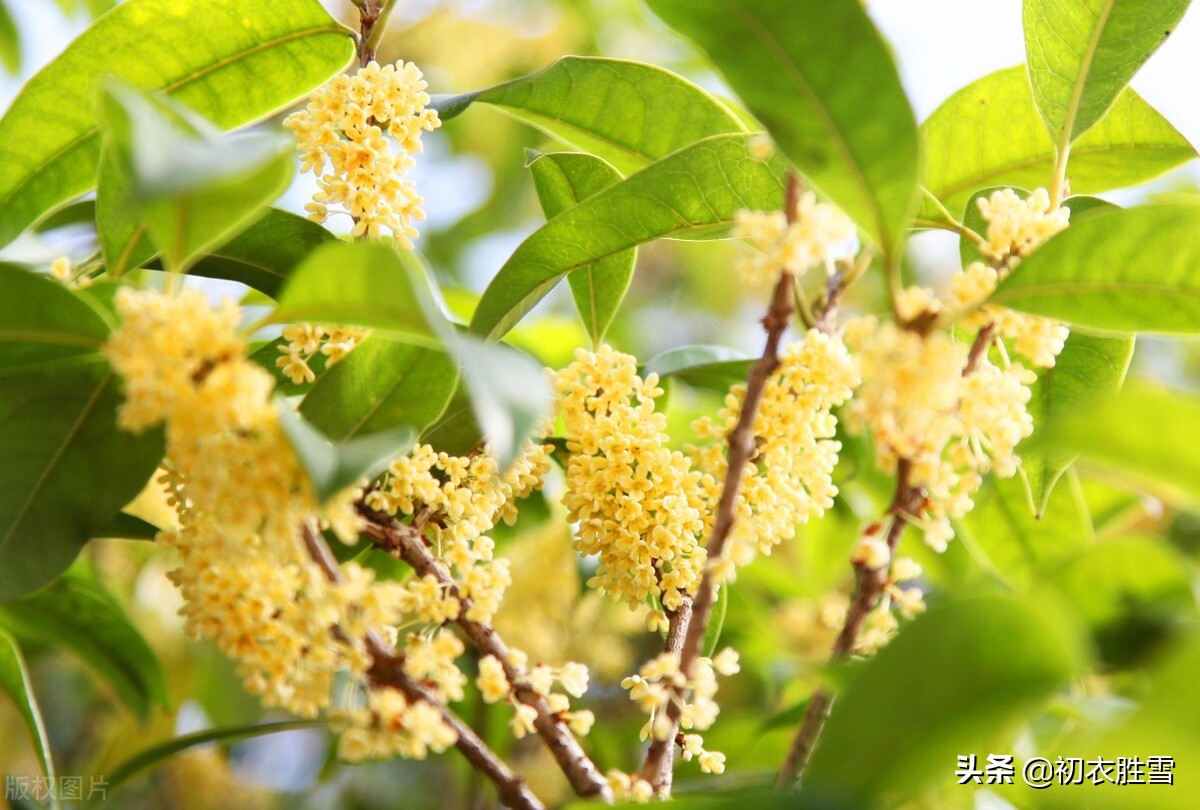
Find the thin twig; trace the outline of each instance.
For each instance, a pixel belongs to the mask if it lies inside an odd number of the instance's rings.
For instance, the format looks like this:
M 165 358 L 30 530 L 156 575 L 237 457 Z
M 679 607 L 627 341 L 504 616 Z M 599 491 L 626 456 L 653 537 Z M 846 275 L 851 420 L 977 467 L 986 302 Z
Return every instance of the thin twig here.
M 373 682 L 400 690 L 410 701 L 424 701 L 438 710 L 444 723 L 454 730 L 457 736 L 456 747 L 474 768 L 492 782 L 505 805 L 516 810 L 544 810 L 543 804 L 529 789 L 522 778 L 513 773 L 508 767 L 466 723 L 451 710 L 428 688 L 412 679 L 403 669 L 403 657 L 382 640 L 375 631 L 369 631 L 364 642 L 373 662 L 368 674 Z M 303 539 L 310 556 L 330 581 L 336 583 L 341 581 L 340 571 L 337 563 L 324 539 L 310 522 L 301 527 Z
M 359 8 L 360 28 L 357 46 L 359 66 L 364 67 L 375 59 L 375 46 L 378 42 L 373 40 L 374 27 L 379 22 L 383 9 L 383 0 L 355 0 L 355 5 Z
M 750 372 L 745 396 L 737 424 L 728 439 L 728 468 L 716 512 L 713 532 L 705 549 L 710 565 L 721 558 L 735 518 L 735 510 L 744 469 L 756 450 L 753 424 L 768 380 L 779 364 L 778 351 L 784 333 L 795 311 L 794 296 L 795 275 L 786 271 L 781 273 L 774 289 L 770 306 L 762 322 L 768 337 L 763 353 Z M 712 567 L 705 570 L 693 602 L 692 612 L 680 653 L 679 671 L 689 676 L 702 647 L 718 586 L 712 575 Z M 661 774 L 670 774 L 674 745 L 652 745 L 640 772 L 657 791 L 664 786 Z M 785 210 L 789 224 L 794 224 L 800 187 L 799 177 L 793 172 L 788 180 Z M 668 742 L 674 740 L 682 710 L 680 699 L 667 702 L 666 713 L 669 723 Z
M 675 744 L 675 735 L 673 734 L 664 739 L 653 738 L 647 752 L 640 776 L 661 790 L 669 789 L 673 780 L 673 759 L 671 752 Z M 691 595 L 684 595 L 679 607 L 673 611 L 667 611 L 668 621 L 668 631 L 664 646 L 664 653 L 677 656 L 681 654 L 692 615 L 693 601 Z
M 831 654 L 831 663 L 838 663 L 852 656 L 861 628 L 888 584 L 888 566 L 871 568 L 860 562 L 855 562 L 856 588 L 841 631 L 835 641 Z M 793 784 L 808 762 L 830 712 L 834 695 L 822 686 L 814 692 L 807 711 L 777 778 L 777 787 L 785 788 Z M 885 539 L 889 552 L 894 552 L 910 516 L 918 512 L 924 497 L 924 490 L 909 484 L 911 462 L 902 458 L 898 463 L 896 492 L 887 513 L 892 519 Z
M 363 533 L 379 547 L 397 554 L 420 576 L 434 576 L 448 594 L 462 602 L 456 622 L 473 645 L 482 653 L 499 659 L 517 701 L 536 709 L 535 729 L 578 795 L 586 797 L 600 797 L 607 801 L 612 798 L 608 782 L 586 753 L 561 716 L 552 710 L 546 698 L 531 688 L 525 681 L 525 674 L 510 662 L 509 648 L 492 626 L 466 619 L 471 600 L 462 596 L 454 580 L 428 549 L 424 539 L 414 527 L 402 524 L 360 502 L 359 511 L 368 521 Z

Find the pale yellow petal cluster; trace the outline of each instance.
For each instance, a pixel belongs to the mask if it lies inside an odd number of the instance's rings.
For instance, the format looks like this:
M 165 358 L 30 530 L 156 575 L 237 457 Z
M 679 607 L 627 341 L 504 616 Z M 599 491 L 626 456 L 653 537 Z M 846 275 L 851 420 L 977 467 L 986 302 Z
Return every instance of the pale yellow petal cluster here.
M 440 124 L 436 111 L 426 108 L 430 101 L 420 69 L 408 61 L 381 67 L 373 61 L 352 76 L 339 75 L 313 94 L 306 108 L 286 118 L 284 124 L 295 132 L 302 157 L 301 170 L 315 174 L 320 190 L 307 207 L 313 219 L 322 223 L 334 207 L 340 207 L 354 219 L 353 235 L 378 238 L 386 234 L 409 249 L 418 233 L 412 222 L 423 220 L 422 199 L 405 175 L 414 163 L 412 155 L 422 152 L 421 132 L 436 129 Z
M 334 365 L 371 333 L 370 329 L 360 327 L 301 323 L 288 325 L 281 331 L 285 342 L 278 347 L 281 355 L 276 361 L 276 366 L 282 369 L 282 373 L 297 385 L 314 382 L 315 374 L 308 363 L 318 354 L 326 356 L 326 368 Z
M 737 212 L 732 237 L 749 239 L 758 252 L 738 259 L 736 268 L 742 283 L 754 288 L 771 286 L 783 271 L 801 274 L 813 267 L 822 266 L 831 274 L 840 248 L 844 247 L 854 238 L 856 231 L 854 223 L 834 205 L 818 202 L 814 193 L 806 192 L 798 196 L 792 225 L 783 211 L 767 212 L 742 210 Z
M 641 605 L 650 597 L 657 597 L 668 610 L 677 608 L 684 594 L 694 593 L 704 572 L 705 554 L 701 541 L 712 520 L 707 495 L 714 485 L 703 473 L 693 470 L 686 454 L 669 449 L 665 416 L 655 410 L 655 399 L 663 394 L 656 376 L 638 377 L 635 358 L 602 345 L 594 354 L 580 349 L 574 362 L 553 377 L 569 453 L 566 472 L 567 488 L 563 501 L 570 520 L 578 522 L 577 549 L 584 555 L 598 555 L 598 568 L 589 584 L 616 599 L 624 599 L 631 607 Z
M 901 458 L 911 462 L 909 484 L 924 488 L 929 498 L 921 514 L 911 516 L 925 531 L 926 543 L 941 551 L 953 534 L 949 519 L 963 516 L 973 507 L 972 496 L 988 471 L 1001 476 L 1013 476 L 1020 462 L 1015 450 L 1017 443 L 1032 434 L 1032 421 L 1026 409 L 1033 374 L 1016 364 L 1002 370 L 981 356 L 972 374 L 963 374 L 970 348 L 942 330 L 924 334 L 866 317 L 848 324 L 845 335 L 863 382 L 846 412 L 847 427 L 854 433 L 871 432 L 879 468 L 894 473 Z
M 778 366 L 768 379 L 753 424 L 755 451 L 743 474 L 732 529 L 726 548 L 733 565 L 746 566 L 757 554 L 769 554 L 776 545 L 794 536 L 796 527 L 830 508 L 837 490 L 831 479 L 841 446 L 835 437 L 837 421 L 831 410 L 847 401 L 859 381 L 853 362 L 841 340 L 811 329 L 803 339 L 787 345 L 780 353 Z M 727 437 L 732 434 L 739 419 L 746 390 L 745 384 L 733 387 L 714 422 L 705 416 L 692 424 L 697 436 L 718 439 L 703 448 L 688 448 L 697 469 L 703 472 L 707 500 L 715 509 L 727 474 Z
M 1025 200 L 1010 188 L 995 191 L 987 197 L 980 197 L 976 203 L 987 224 L 985 240 L 981 247 L 982 252 L 993 266 L 1010 268 L 1048 239 L 1068 227 L 1070 212 L 1066 207 L 1051 208 L 1050 196 L 1044 188 L 1035 189 Z

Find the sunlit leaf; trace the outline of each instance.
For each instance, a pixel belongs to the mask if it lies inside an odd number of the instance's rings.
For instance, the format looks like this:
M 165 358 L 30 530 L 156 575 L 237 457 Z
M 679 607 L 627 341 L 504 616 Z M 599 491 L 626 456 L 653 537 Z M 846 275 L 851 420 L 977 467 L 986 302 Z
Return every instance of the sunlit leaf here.
M 102 76 L 110 75 L 143 90 L 160 90 L 225 129 L 242 125 L 282 108 L 336 74 L 348 63 L 354 51 L 350 31 L 333 20 L 317 0 L 128 0 L 100 19 L 27 83 L 0 122 L 0 139 L 6 146 L 0 154 L 0 245 L 8 242 L 49 209 L 89 189 L 95 181 L 101 146 L 96 114 L 96 96 Z M 153 47 L 148 46 L 148 30 L 153 32 Z
M 994 72 L 966 86 L 944 102 L 921 126 L 925 185 L 952 212 L 960 212 L 972 193 L 990 186 L 1046 187 L 1050 183 L 1055 157 L 1054 145 L 1035 107 L 1023 65 Z M 1072 147 L 1068 176 L 1072 193 L 1089 194 L 1143 183 L 1197 156 L 1194 149 L 1176 129 L 1130 88 L 1120 94 L 1107 114 Z
M 485 290 L 471 322 L 471 331 L 495 341 L 502 337 L 568 273 L 658 238 L 701 232 L 714 236 L 727 234 L 739 209 L 772 210 L 783 205 L 785 167 L 779 158 L 760 160 L 747 153 L 747 135 L 725 135 L 702 140 L 591 196 L 550 220 L 521 244 Z
M 886 252 L 890 252 L 906 227 L 916 198 L 918 175 L 918 142 L 915 120 L 888 47 L 857 0 L 648 0 L 648 5 L 668 23 L 703 48 L 738 95 L 801 172 L 857 222 Z
M 1190 0 L 1024 0 L 1023 15 L 1029 77 L 1038 108 L 1056 144 L 1070 144 L 1100 120 L 1143 63 L 1163 44 L 1189 5 Z
M 485 102 L 543 131 L 571 147 L 598 156 L 625 173 L 633 172 L 691 143 L 711 135 L 745 131 L 745 127 L 724 104 L 699 87 L 661 67 L 624 60 L 593 57 L 567 56 L 532 74 L 475 93 L 433 98 L 444 121 L 461 113 L 473 102 Z
M 602 159 L 583 153 L 553 153 L 539 156 L 529 163 L 541 205 L 549 220 L 582 200 L 620 181 L 621 175 Z M 578 310 L 594 346 L 599 346 L 619 308 L 631 281 L 636 259 L 636 249 L 630 249 L 569 273 L 568 279 Z

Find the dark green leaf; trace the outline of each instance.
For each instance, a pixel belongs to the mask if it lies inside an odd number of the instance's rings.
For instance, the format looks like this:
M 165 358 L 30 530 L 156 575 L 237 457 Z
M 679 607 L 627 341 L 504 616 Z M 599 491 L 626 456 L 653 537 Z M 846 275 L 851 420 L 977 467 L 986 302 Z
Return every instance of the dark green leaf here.
M 418 433 L 410 427 L 398 427 L 336 443 L 331 441 L 288 405 L 280 400 L 277 407 L 281 425 L 309 478 L 318 502 L 323 503 L 339 492 L 363 479 L 371 480 L 382 472 L 392 460 L 407 453 L 415 442 Z
M 114 179 L 126 200 L 134 205 L 167 270 L 185 272 L 205 250 L 229 240 L 264 213 L 264 207 L 285 189 L 293 174 L 292 141 L 281 133 L 259 132 L 245 135 L 223 136 L 212 126 L 187 119 L 190 111 L 164 97 L 152 97 L 114 80 L 105 83 L 102 107 L 108 128 L 104 179 Z M 124 256 L 142 246 L 136 244 L 136 227 L 123 239 L 118 235 L 112 252 Z
M 1069 337 L 1054 366 L 1041 372 L 1036 383 L 1031 388 L 1031 396 L 1027 409 L 1033 419 L 1035 433 L 1044 426 L 1062 420 L 1066 414 L 1099 397 L 1115 393 L 1123 383 L 1133 354 L 1134 342 L 1133 337 L 1107 338 L 1074 332 Z M 1038 516 L 1044 514 L 1051 491 L 1060 476 L 1072 462 L 1073 455 L 1035 443 L 1021 448 L 1022 468 L 1031 491 L 1032 501 Z
M 937 606 L 915 620 L 859 672 L 839 697 L 805 775 L 802 796 L 809 800 L 804 806 L 829 806 L 838 799 L 874 804 L 887 795 L 890 801 L 916 798 L 928 783 L 946 778 L 957 754 L 987 750 L 1002 739 L 1002 734 L 1077 673 L 1083 660 L 1078 639 L 1043 604 L 1014 596 L 986 596 L 954 599 Z
M 414 255 L 379 242 L 350 244 L 337 242 L 322 246 L 312 253 L 295 268 L 279 294 L 279 306 L 272 318 L 275 323 L 309 322 L 356 325 L 381 329 L 410 341 L 436 347 L 440 344 L 440 333 L 445 328 L 444 320 L 434 303 L 425 270 Z
M 647 362 L 643 372 L 658 374 L 661 379 L 676 378 L 694 386 L 720 391 L 727 391 L 730 386 L 745 381 L 754 360 L 746 357 L 744 353 L 726 347 L 698 345 L 675 348 L 656 356 Z
M 0 459 L 0 600 L 14 598 L 39 588 L 67 568 L 84 544 L 141 490 L 163 456 L 163 440 L 159 430 L 135 436 L 116 427 L 116 411 L 121 400 L 113 374 L 101 363 L 89 366 L 0 376 L 0 446 L 5 449 Z
M 652 10 L 705 50 L 743 102 L 765 126 L 781 149 L 820 190 L 843 209 L 889 254 L 908 225 L 915 200 L 918 178 L 918 141 L 915 119 L 902 87 L 889 48 L 872 23 L 859 0 L 647 0 Z
M 1113 666 L 1126 667 L 1142 663 L 1180 632 L 1182 621 L 1195 614 L 1196 604 L 1188 562 L 1164 543 L 1153 538 L 1120 538 L 1102 542 L 1085 550 L 1047 578 L 1047 585 L 1059 593 L 1090 628 L 1102 661 Z
M 46 777 L 53 780 L 56 775 L 48 737 L 21 650 L 16 641 L 9 633 L 0 628 L 0 688 L 12 701 L 22 719 Z
M 991 73 L 950 96 L 922 125 L 925 185 L 951 211 L 959 211 L 974 191 L 989 186 L 1045 187 L 1050 183 L 1055 157 L 1055 147 L 1036 110 L 1023 65 Z M 1090 194 L 1145 182 L 1193 158 L 1197 153 L 1184 137 L 1130 88 L 1121 93 L 1106 116 L 1072 147 L 1069 176 L 1072 192 Z
M 208 251 L 191 267 L 190 274 L 240 282 L 273 298 L 278 296 L 280 290 L 294 268 L 311 253 L 325 244 L 338 242 L 338 238 L 321 226 L 307 219 L 276 208 L 270 208 L 263 216 L 228 242 Z
M 401 425 L 419 430 L 432 423 L 443 413 L 458 384 L 458 365 L 444 352 L 391 340 L 381 335 L 373 335 L 364 341 L 349 354 L 317 379 L 300 407 L 301 414 L 322 433 L 337 442 Z
M 98 585 L 82 577 L 69 574 L 36 592 L 0 607 L 0 624 L 21 638 L 52 646 L 66 647 L 75 653 L 109 683 L 129 708 L 143 721 L 152 708 L 167 706 L 169 701 L 164 673 L 155 654 L 116 600 Z
M 95 353 L 107 338 L 109 327 L 100 311 L 45 275 L 35 273 L 10 265 L 0 265 L 0 288 L 4 291 L 0 298 L 0 366 L 6 373 L 40 364 L 77 360 L 85 362 L 92 358 L 98 359 Z
M 1055 143 L 1068 146 L 1101 119 L 1144 62 L 1165 41 L 1189 5 L 1188 0 L 1024 0 L 1023 15 L 1029 77 L 1037 105 Z
M 723 135 L 700 141 L 593 195 L 550 220 L 521 244 L 484 292 L 471 322 L 471 331 L 495 341 L 501 338 L 568 273 L 655 239 L 702 232 L 714 237 L 728 233 L 738 209 L 771 210 L 783 206 L 785 165 L 777 157 L 759 161 L 748 153 L 746 135 Z
M 1053 318 L 1093 330 L 1112 333 L 1140 332 L 1193 334 L 1200 330 L 1200 204 L 1166 204 L 1092 212 L 1039 248 L 1000 284 L 991 301 L 1004 306 Z
M 596 155 L 629 174 L 693 142 L 712 135 L 745 131 L 745 127 L 721 102 L 697 86 L 662 68 L 636 62 L 594 57 L 567 56 L 534 73 L 476 93 L 434 99 L 443 121 L 460 113 L 472 102 L 486 102 L 541 130 L 574 149 Z
M 597 157 L 582 153 L 552 153 L 537 157 L 529 163 L 541 205 L 547 218 L 551 219 L 581 201 L 621 180 L 620 174 L 609 164 Z M 570 273 L 568 278 L 577 308 L 595 347 L 600 345 L 629 287 L 636 259 L 636 247 L 613 255 Z
M 101 77 L 108 74 L 143 90 L 161 90 L 223 128 L 237 127 L 283 107 L 327 80 L 347 64 L 355 51 L 349 31 L 334 21 L 316 0 L 247 0 L 233 4 L 215 4 L 202 0 L 132 0 L 116 7 L 77 38 L 64 52 L 29 81 L 0 122 L 0 139 L 6 146 L 0 154 L 0 245 L 8 242 L 50 208 L 87 190 L 94 183 L 100 150 L 95 104 Z
M 160 530 L 158 527 L 142 519 L 124 512 L 119 512 L 103 526 L 93 533 L 93 538 L 106 538 L 155 541 Z

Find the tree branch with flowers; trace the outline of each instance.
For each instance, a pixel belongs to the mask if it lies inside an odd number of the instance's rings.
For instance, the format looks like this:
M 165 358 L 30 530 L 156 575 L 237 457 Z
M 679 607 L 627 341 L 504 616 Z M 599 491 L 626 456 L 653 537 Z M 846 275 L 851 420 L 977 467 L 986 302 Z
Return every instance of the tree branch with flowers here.
M 57 245 L 62 226 L 84 225 L 86 246 L 40 261 L 0 265 L 0 481 L 0 685 L 20 709 L 45 779 L 65 772 L 40 714 L 47 687 L 24 662 L 48 646 L 74 648 L 143 724 L 180 710 L 156 649 L 169 631 L 231 663 L 219 691 L 326 728 L 332 774 L 372 774 L 368 761 L 427 760 L 413 778 L 445 792 L 444 806 L 552 807 L 582 802 L 687 802 L 699 790 L 717 806 L 956 806 L 993 790 L 1017 807 L 1041 804 L 972 765 L 1005 749 L 1030 762 L 1088 754 L 1151 755 L 1159 785 L 1174 757 L 1200 756 L 1175 727 L 1196 705 L 1183 685 L 1200 661 L 1194 630 L 1195 399 L 1157 379 L 1126 383 L 1136 335 L 1190 336 L 1200 316 L 1200 207 L 1182 198 L 1124 207 L 1095 195 L 1148 181 L 1196 156 L 1191 144 L 1126 84 L 1181 19 L 1188 3 L 1117 1 L 1096 16 L 1084 0 L 1025 0 L 1026 63 L 969 83 L 918 126 L 891 48 L 855 0 L 648 0 L 647 7 L 716 69 L 732 101 L 656 65 L 597 56 L 565 56 L 535 71 L 464 93 L 441 73 L 380 55 L 425 50 L 390 23 L 399 3 L 353 0 L 345 26 L 314 0 L 128 0 L 102 15 L 23 87 L 0 122 L 0 243 Z M 536 194 L 545 218 L 470 292 L 455 256 L 473 226 L 426 224 L 425 169 L 479 146 L 485 106 L 504 111 L 514 137 L 543 139 L 526 156 L 533 182 L 504 180 L 518 195 L 484 204 L 495 230 Z M 715 283 L 753 335 L 753 354 L 707 344 L 634 353 L 676 339 L 648 316 L 695 333 L 653 278 L 677 273 L 682 291 Z M 295 729 L 254 721 L 191 737 L 136 740 L 110 786 L 137 795 L 136 773 L 188 763 L 193 742 Z M 167 581 L 179 623 L 153 632 L 137 601 Z M 959 261 L 939 276 L 921 265 L 921 246 L 936 234 L 957 243 Z M 301 215 L 273 205 L 298 176 L 307 185 Z M 554 290 L 565 279 L 580 322 L 565 328 Z M 177 54 L 164 62 L 142 46 L 148 40 Z

